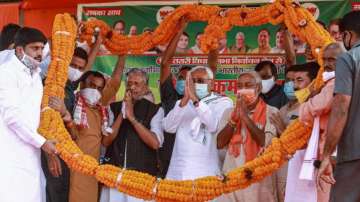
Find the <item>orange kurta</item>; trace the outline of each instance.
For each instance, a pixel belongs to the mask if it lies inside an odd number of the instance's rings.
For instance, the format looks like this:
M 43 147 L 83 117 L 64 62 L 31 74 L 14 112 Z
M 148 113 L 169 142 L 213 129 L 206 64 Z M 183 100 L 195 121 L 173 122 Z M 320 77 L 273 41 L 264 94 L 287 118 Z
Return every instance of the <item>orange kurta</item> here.
M 75 142 L 84 153 L 93 157 L 98 160 L 100 156 L 100 151 L 102 136 L 102 119 L 100 111 L 96 108 L 89 107 L 85 109 L 89 128 L 77 129 L 75 130 L 75 134 L 76 138 Z M 69 202 L 98 202 L 98 183 L 95 177 L 83 175 L 77 172 L 71 171 L 70 176 L 70 185 Z M 114 82 L 114 80 L 110 80 L 106 85 L 102 92 L 102 96 L 101 103 L 107 105 L 110 99 L 115 96 L 120 84 L 118 82 Z

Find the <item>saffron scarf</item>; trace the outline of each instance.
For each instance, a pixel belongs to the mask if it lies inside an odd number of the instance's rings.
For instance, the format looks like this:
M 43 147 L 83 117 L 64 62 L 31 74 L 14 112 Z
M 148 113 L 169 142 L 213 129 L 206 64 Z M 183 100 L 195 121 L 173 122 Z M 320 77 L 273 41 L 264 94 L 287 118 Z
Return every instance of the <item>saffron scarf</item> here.
M 229 146 L 229 153 L 235 157 L 239 157 L 241 150 L 241 145 L 243 146 L 245 155 L 245 162 L 251 161 L 253 159 L 257 156 L 261 149 L 261 146 L 256 143 L 251 136 L 251 135 L 247 127 L 243 124 L 242 123 L 240 119 L 237 122 L 237 126 L 235 131 L 230 141 Z M 259 101 L 254 110 L 253 116 L 251 118 L 254 123 L 258 126 L 260 125 L 265 128 L 266 120 L 266 103 L 261 99 L 259 99 Z M 245 140 L 243 140 L 243 137 L 241 133 L 242 129 L 242 127 L 245 127 L 246 135 Z

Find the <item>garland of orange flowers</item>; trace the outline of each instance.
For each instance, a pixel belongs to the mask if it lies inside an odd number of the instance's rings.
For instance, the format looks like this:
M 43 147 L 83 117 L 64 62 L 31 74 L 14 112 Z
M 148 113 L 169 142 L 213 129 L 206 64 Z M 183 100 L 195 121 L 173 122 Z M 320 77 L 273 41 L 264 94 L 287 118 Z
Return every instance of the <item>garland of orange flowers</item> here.
M 52 35 L 52 58 L 44 91 L 42 106 L 41 123 L 38 131 L 48 139 L 55 139 L 59 142 L 56 145 L 61 157 L 71 169 L 87 175 L 95 176 L 99 182 L 125 193 L 145 200 L 168 201 L 205 201 L 213 199 L 225 193 L 229 193 L 246 187 L 265 178 L 274 172 L 298 150 L 305 146 L 310 136 L 312 126 L 307 126 L 297 120 L 290 124 L 280 137 L 272 139 L 272 144 L 268 146 L 262 155 L 240 167 L 233 170 L 221 176 L 212 176 L 200 178 L 193 180 L 179 181 L 158 179 L 154 176 L 131 170 L 124 169 L 110 165 L 99 165 L 98 161 L 92 157 L 83 153 L 72 140 L 65 127 L 59 113 L 47 107 L 49 96 L 64 97 L 64 88 L 67 78 L 67 68 L 71 60 L 76 34 L 76 26 L 73 20 L 68 14 L 55 16 Z M 108 49 L 114 53 L 140 53 L 160 44 L 166 43 L 174 36 L 178 20 L 185 15 L 191 21 L 208 21 L 209 25 L 205 29 L 204 35 L 201 39 L 201 48 L 205 51 L 217 48 L 219 40 L 234 26 L 248 26 L 269 23 L 276 24 L 285 23 L 290 31 L 309 43 L 321 66 L 319 73 L 324 70 L 322 58 L 317 56 L 322 54 L 324 48 L 330 43 L 334 42 L 330 35 L 317 24 L 309 12 L 290 0 L 278 0 L 273 3 L 259 8 L 233 8 L 225 10 L 217 6 L 197 5 L 189 5 L 181 6 L 165 19 L 154 32 L 131 37 L 114 34 L 104 22 L 96 20 L 86 23 L 80 38 L 90 43 L 93 32 L 96 27 L 100 28 L 100 34 L 105 37 L 104 43 Z M 320 89 L 323 84 L 321 74 L 317 75 L 315 82 L 315 88 Z M 319 53 L 315 50 L 319 48 Z

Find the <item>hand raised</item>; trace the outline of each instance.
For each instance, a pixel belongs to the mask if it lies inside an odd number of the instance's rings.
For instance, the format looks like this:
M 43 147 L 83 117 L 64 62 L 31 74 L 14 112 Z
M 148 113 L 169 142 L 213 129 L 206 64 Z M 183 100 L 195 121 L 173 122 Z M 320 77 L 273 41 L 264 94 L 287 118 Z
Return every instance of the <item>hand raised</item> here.
M 134 118 L 133 105 L 133 101 L 132 94 L 130 90 L 129 89 L 126 93 L 124 101 L 125 103 L 125 115 L 127 119 L 132 119 Z
M 189 76 L 189 72 L 186 77 L 185 84 L 184 95 L 182 99 L 181 98 L 180 106 L 182 107 L 186 105 L 187 105 L 187 104 L 190 99 L 190 94 L 188 86 L 189 84 L 188 85 L 190 77 Z
M 286 126 L 286 125 L 282 119 L 279 112 L 275 113 L 274 113 L 270 115 L 270 121 L 275 127 L 277 131 L 278 135 L 279 135 L 285 130 Z
M 63 99 L 59 99 L 61 98 L 51 96 L 50 98 L 49 96 L 49 107 L 57 111 L 61 114 L 62 117 L 66 115 L 67 114 L 67 110 L 65 105 Z
M 187 16 L 183 16 L 180 18 L 179 27 L 180 25 L 180 30 L 183 31 L 187 25 L 189 20 L 188 21 L 188 17 Z
M 198 101 L 199 99 L 196 95 L 195 89 L 195 85 L 192 79 L 191 74 L 189 71 L 187 74 L 186 82 L 186 86 L 188 93 L 189 99 L 191 99 L 193 101 Z
M 238 95 L 237 100 L 238 103 L 239 101 L 238 107 L 238 111 L 240 118 L 242 118 L 246 116 L 248 116 L 248 109 L 246 104 L 245 103 L 243 95 Z

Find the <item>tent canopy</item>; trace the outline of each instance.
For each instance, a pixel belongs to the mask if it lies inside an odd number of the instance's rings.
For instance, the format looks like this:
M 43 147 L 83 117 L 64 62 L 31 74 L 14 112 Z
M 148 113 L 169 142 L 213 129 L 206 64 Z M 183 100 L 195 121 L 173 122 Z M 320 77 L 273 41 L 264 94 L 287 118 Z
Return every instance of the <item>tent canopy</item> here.
M 77 4 L 90 3 L 98 3 L 113 2 L 117 1 L 111 0 L 49 0 L 24 0 L 21 5 L 21 8 L 26 10 L 33 9 L 45 9 L 45 8 L 49 9 L 68 8 L 76 8 L 77 6 Z

